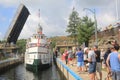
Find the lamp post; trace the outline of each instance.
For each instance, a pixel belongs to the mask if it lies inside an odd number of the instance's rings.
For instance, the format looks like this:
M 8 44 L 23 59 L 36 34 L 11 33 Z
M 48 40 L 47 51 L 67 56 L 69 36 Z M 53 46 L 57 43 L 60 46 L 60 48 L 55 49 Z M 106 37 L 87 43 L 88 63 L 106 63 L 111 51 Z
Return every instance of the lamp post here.
M 96 13 L 95 9 L 93 10 L 92 10 L 88 8 L 84 8 L 83 10 L 87 10 L 93 13 L 94 14 L 95 26 L 95 45 L 98 45 L 97 36 L 97 22 L 96 17 Z
M 120 42 L 120 28 L 118 31 L 118 39 Z
M 119 17 L 118 12 L 118 0 L 115 1 L 116 11 L 116 22 L 119 18 L 117 17 Z

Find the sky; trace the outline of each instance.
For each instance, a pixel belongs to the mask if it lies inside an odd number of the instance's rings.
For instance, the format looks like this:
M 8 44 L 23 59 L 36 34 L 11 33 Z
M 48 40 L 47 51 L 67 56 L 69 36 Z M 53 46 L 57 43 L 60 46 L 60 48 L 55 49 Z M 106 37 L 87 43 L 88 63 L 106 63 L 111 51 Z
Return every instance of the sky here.
M 115 23 L 117 21 L 116 16 L 116 2 L 117 0 L 0 0 L 0 40 L 3 39 L 9 27 L 16 12 L 18 7 L 21 3 L 25 5 L 28 9 L 30 13 L 30 14 L 23 28 L 19 37 L 19 39 L 28 38 L 33 34 L 36 33 L 36 32 L 38 25 L 39 21 L 40 23 L 43 28 L 43 32 L 46 36 L 50 37 L 55 36 L 64 36 L 68 34 L 67 32 L 66 34 L 66 27 L 67 29 L 69 15 L 71 14 L 74 5 L 76 11 L 78 12 L 80 17 L 86 16 L 86 15 L 94 20 L 94 14 L 88 10 L 83 10 L 84 8 L 88 8 L 92 10 L 94 10 L 95 8 L 97 23 L 97 27 L 99 28 L 103 28 L 111 24 Z M 40 8 L 40 18 L 39 20 L 38 13 L 39 13 L 38 11 Z M 119 0 L 117 3 L 118 5 L 120 4 Z M 118 9 L 117 8 L 119 14 L 119 7 Z M 119 16 L 118 17 L 119 19 Z

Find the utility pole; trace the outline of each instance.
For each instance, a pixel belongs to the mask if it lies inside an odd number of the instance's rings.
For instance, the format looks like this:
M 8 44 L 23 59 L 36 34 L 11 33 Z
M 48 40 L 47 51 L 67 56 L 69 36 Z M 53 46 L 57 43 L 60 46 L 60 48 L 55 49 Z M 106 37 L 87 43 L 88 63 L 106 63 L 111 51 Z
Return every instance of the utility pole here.
M 116 9 L 116 22 L 119 18 L 117 17 L 119 17 L 118 12 L 118 0 L 115 1 L 116 5 L 115 3 Z
M 94 14 L 94 18 L 95 24 L 94 23 L 95 27 L 95 45 L 98 45 L 97 34 L 97 24 L 96 13 L 95 9 L 93 10 L 92 10 L 88 8 L 84 8 L 83 10 L 87 10 L 93 13 Z

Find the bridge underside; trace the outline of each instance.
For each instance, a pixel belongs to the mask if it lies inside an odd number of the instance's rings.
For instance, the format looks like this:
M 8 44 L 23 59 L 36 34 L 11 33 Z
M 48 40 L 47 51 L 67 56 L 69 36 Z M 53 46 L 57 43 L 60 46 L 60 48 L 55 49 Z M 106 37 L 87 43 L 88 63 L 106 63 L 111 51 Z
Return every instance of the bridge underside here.
M 6 34 L 4 38 L 5 42 L 4 44 L 0 44 L 0 52 L 3 53 L 13 53 L 17 52 L 18 48 L 16 45 L 15 45 L 21 32 L 26 21 L 30 13 L 29 12 L 27 8 L 22 4 L 21 4 L 17 10 L 16 14 L 13 19 L 12 22 L 9 27 L 8 32 L 7 30 Z M 12 43 L 14 44 L 11 44 Z
M 6 34 L 5 39 L 7 42 L 5 43 L 12 43 L 16 44 L 16 42 L 21 32 L 21 30 L 22 30 L 25 23 L 29 14 L 29 12 L 27 8 L 22 4 L 21 4 L 18 9 L 16 14 L 8 30 Z
M 71 48 L 76 46 L 74 45 L 56 45 L 56 50 L 57 48 L 59 52 L 62 48 L 66 49 Z

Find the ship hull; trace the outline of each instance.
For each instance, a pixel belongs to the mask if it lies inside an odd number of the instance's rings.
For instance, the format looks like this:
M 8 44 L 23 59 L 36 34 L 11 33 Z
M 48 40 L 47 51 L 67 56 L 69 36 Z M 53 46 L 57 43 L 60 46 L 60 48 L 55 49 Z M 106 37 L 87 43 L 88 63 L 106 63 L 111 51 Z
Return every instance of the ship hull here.
M 33 64 L 30 64 L 26 63 L 26 69 L 31 71 L 36 72 L 44 70 L 50 67 L 51 65 L 51 63 L 43 64 L 42 64 L 40 59 L 35 59 Z

